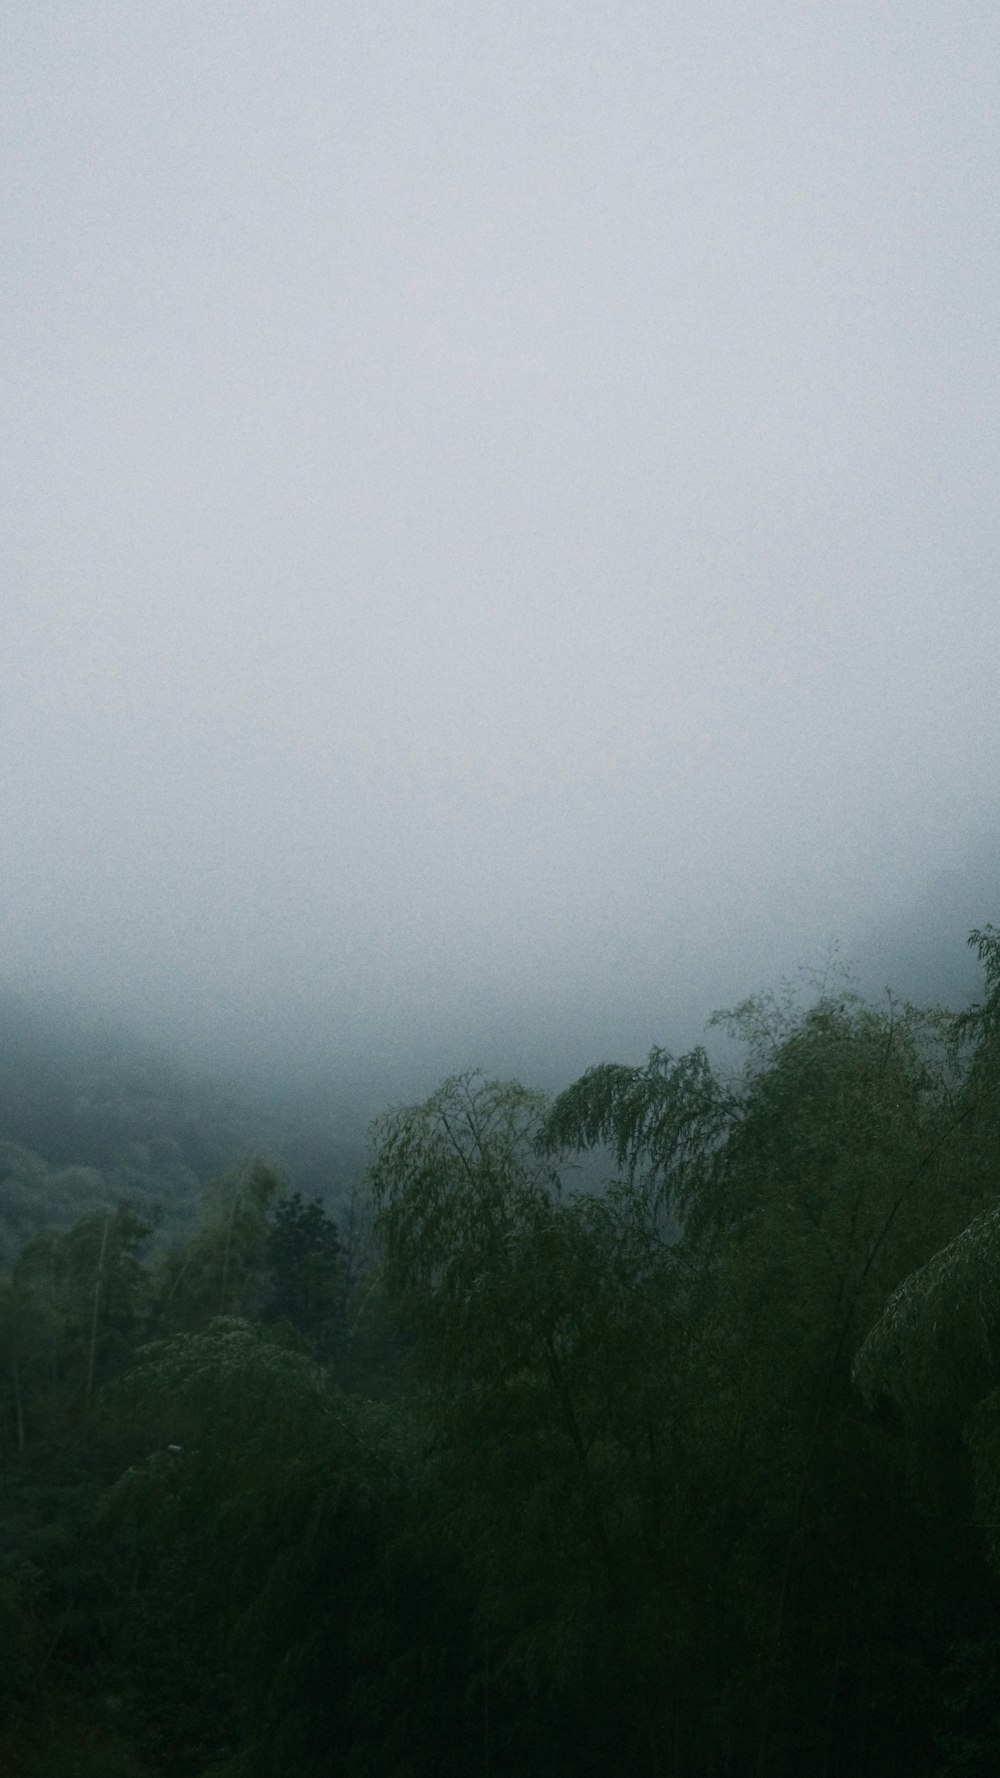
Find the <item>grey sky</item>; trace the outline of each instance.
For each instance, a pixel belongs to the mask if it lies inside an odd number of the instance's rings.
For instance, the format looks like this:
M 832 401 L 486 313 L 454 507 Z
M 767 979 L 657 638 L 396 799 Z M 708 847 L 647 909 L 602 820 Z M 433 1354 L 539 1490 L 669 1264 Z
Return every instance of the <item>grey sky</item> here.
M 0 643 L 2 974 L 63 985 L 233 1049 L 243 1043 L 440 1052 L 447 1064 L 543 1060 L 560 1043 L 580 1062 L 650 1043 L 842 940 L 849 954 L 918 905 L 945 871 L 944 917 L 989 919 L 967 861 L 991 880 L 997 820 L 999 9 L 987 3 L 465 3 L 13 1 L 3 19 L 5 567 Z

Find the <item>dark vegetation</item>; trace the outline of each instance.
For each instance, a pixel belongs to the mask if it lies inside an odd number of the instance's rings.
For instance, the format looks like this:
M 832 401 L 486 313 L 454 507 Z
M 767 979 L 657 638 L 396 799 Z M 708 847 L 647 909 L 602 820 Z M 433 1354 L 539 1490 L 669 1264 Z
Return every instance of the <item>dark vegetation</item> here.
M 365 1195 L 352 1197 L 349 1143 L 323 1157 L 287 1131 L 252 1155 L 243 1112 L 200 1104 L 155 1067 L 93 1052 L 87 1065 L 11 1039 L 3 1080 L 0 1317 L 0 1768 L 12 1778 L 489 1778 L 885 1778 L 988 1778 L 1000 1758 L 1000 933 L 973 934 L 985 977 L 980 999 L 962 1014 L 867 1002 L 825 984 L 809 1001 L 761 996 L 718 1018 L 744 1045 L 738 1073 L 654 1049 L 645 1067 L 596 1066 L 556 1099 L 469 1075 L 375 1122 Z
M 182 1236 L 197 1213 L 202 1183 L 260 1155 L 308 1195 L 327 1196 L 338 1181 L 355 1178 L 363 1163 L 363 1125 L 360 1141 L 349 1109 L 331 1108 L 323 1118 L 287 1109 L 279 1098 L 197 1076 L 111 1027 L 66 1011 L 60 1019 L 6 995 L 0 1010 L 0 1267 L 9 1266 L 28 1241 L 44 1227 L 67 1229 L 78 1217 L 124 1201 L 152 1224 L 161 1245 Z

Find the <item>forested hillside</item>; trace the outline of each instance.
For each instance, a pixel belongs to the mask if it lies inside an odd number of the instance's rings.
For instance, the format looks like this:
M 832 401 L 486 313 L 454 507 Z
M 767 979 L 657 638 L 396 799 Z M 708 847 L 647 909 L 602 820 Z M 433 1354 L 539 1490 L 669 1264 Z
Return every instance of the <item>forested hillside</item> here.
M 363 1165 L 364 1118 L 335 1105 L 333 1094 L 322 1118 L 294 1119 L 277 1094 L 257 1093 L 186 1069 L 130 1032 L 84 1018 L 78 1011 L 44 1012 L 7 993 L 0 997 L 0 1265 L 9 1265 L 28 1239 L 45 1226 L 66 1230 L 79 1217 L 125 1201 L 169 1240 L 182 1234 L 196 1213 L 202 1185 L 255 1155 L 268 1157 L 300 1189 L 332 1203 L 350 1191 Z
M 259 1157 L 202 1178 L 171 1110 L 162 1112 L 198 1210 L 159 1241 L 120 1154 L 52 1139 L 46 1178 L 96 1168 L 102 1185 L 72 1223 L 29 1231 L 9 1255 L 0 1290 L 0 1768 L 18 1778 L 469 1778 L 608 1778 L 911 1778 L 986 1778 L 1000 1768 L 1000 932 L 973 933 L 984 976 L 980 999 L 960 1015 L 837 992 L 757 997 L 716 1018 L 741 1044 L 739 1069 L 655 1049 L 641 1068 L 600 1062 L 552 1101 L 520 1084 L 453 1077 L 423 1103 L 385 1113 L 372 1128 L 366 1203 L 330 1206 Z

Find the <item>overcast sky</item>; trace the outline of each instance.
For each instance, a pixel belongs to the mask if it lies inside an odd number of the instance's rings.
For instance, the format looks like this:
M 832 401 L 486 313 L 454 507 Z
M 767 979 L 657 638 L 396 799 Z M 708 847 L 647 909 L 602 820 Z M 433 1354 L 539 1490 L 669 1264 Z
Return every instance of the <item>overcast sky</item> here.
M 633 1054 L 820 955 L 833 938 L 860 961 L 872 936 L 935 908 L 960 952 L 968 923 L 990 919 L 997 822 L 1000 11 L 993 0 L 394 0 L 9 0 L 0 29 L 3 180 L 4 579 L 0 617 L 0 971 L 9 981 L 88 996 L 234 1054 L 266 1045 L 502 1067 Z

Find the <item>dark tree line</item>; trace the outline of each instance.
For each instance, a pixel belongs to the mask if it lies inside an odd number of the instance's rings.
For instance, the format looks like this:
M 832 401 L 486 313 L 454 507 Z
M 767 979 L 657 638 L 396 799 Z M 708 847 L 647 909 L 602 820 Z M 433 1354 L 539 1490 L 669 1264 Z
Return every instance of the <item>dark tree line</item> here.
M 1000 936 L 989 928 L 972 936 L 985 971 L 982 1000 L 961 1016 L 824 991 L 807 1004 L 762 996 L 719 1017 L 743 1042 L 744 1066 L 727 1076 L 699 1049 L 679 1058 L 654 1049 L 644 1067 L 596 1066 L 552 1102 L 514 1083 L 452 1078 L 424 1103 L 385 1114 L 372 1129 L 370 1243 L 256 1165 L 218 1181 L 185 1239 L 158 1251 L 136 1211 L 111 1204 L 23 1246 L 0 1290 L 3 1529 L 0 1615 L 0 1757 L 11 1773 L 136 1778 L 438 1778 L 571 1778 L 884 1778 L 987 1778 L 1000 1762 Z

